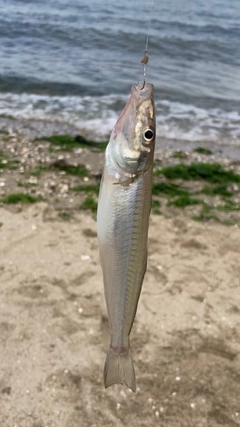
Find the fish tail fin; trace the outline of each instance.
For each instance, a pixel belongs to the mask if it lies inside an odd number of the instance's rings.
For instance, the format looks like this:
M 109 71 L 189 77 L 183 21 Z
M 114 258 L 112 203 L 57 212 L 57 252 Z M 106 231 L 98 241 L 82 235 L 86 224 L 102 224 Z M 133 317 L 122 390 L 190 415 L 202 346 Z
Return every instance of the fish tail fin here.
M 125 351 L 120 353 L 115 351 L 110 347 L 108 351 L 104 368 L 104 383 L 106 388 L 116 383 L 124 384 L 128 387 L 134 392 L 136 392 L 136 381 L 134 368 L 130 348 Z

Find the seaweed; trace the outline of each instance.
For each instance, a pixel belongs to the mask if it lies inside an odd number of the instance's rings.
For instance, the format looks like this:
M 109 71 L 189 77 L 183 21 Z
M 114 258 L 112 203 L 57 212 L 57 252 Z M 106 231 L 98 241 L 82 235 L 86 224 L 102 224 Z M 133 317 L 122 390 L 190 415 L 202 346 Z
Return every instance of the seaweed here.
M 236 203 L 230 200 L 228 200 L 224 205 L 220 205 L 216 206 L 216 209 L 220 211 L 230 212 L 231 211 L 239 211 L 240 209 L 240 203 Z
M 71 215 L 68 213 L 64 211 L 58 213 L 59 218 L 65 221 L 69 221 L 71 219 Z
M 8 155 L 2 150 L 0 150 L 0 160 L 4 159 L 8 159 Z
M 179 187 L 178 185 L 170 184 L 163 182 L 156 182 L 158 183 L 153 183 L 152 188 L 152 194 L 156 195 L 163 194 L 173 197 L 178 196 L 187 195 L 188 193 L 187 191 Z
M 192 197 L 188 194 L 184 194 L 177 198 L 168 202 L 167 206 L 173 206 L 181 208 L 183 208 L 190 205 L 194 205 L 202 203 L 202 201 L 198 199 Z
M 7 161 L 8 157 L 1 149 L 0 152 L 0 169 L 3 169 L 7 167 Z
M 29 204 L 38 202 L 42 200 L 43 200 L 42 196 L 33 196 L 29 194 L 23 193 L 12 193 L 0 199 L 0 203 L 9 204 L 25 203 Z
M 75 148 L 79 148 L 80 145 L 72 135 L 51 135 L 53 136 L 49 136 L 42 138 L 45 140 L 51 143 L 52 145 L 60 147 L 62 150 L 66 151 L 70 151 Z
M 84 165 L 77 165 L 77 166 L 66 163 L 67 162 L 63 159 L 55 161 L 52 165 L 53 167 L 68 174 L 76 176 L 84 177 L 88 175 L 88 172 Z
M 41 139 L 49 142 L 54 146 L 60 147 L 61 150 L 66 151 L 70 151 L 76 148 L 89 148 L 93 149 L 97 151 L 103 151 L 106 149 L 107 143 L 106 141 L 98 142 L 90 140 L 88 140 L 81 136 L 80 135 L 74 136 L 66 134 L 64 135 L 57 135 L 47 136 Z
M 70 188 L 70 191 L 80 192 L 91 193 L 98 195 L 99 191 L 99 185 L 79 185 Z
M 40 175 L 48 169 L 44 166 L 37 166 L 34 170 L 30 171 L 30 175 L 33 176 L 37 177 L 42 176 Z
M 16 159 L 6 160 L 6 158 L 2 158 L 1 160 L 0 158 L 0 169 L 8 169 L 13 170 L 18 168 L 20 161 Z
M 240 183 L 240 176 L 231 170 L 225 170 L 220 164 L 216 163 L 211 164 L 209 163 L 193 163 L 189 165 L 180 164 L 163 168 L 155 172 L 156 176 L 160 175 L 164 175 L 168 179 L 173 180 L 177 179 L 188 180 L 204 180 L 211 183 L 227 184 L 230 183 Z
M 229 191 L 226 184 L 220 184 L 213 187 L 205 186 L 201 191 L 201 193 L 211 196 L 214 196 L 219 195 L 223 197 L 230 197 L 234 194 L 230 191 Z
M 2 169 L 6 168 L 7 164 L 3 162 L 0 161 L 0 169 Z
M 192 219 L 196 221 L 207 221 L 211 220 L 220 221 L 218 217 L 214 214 L 212 212 L 212 207 L 209 205 L 205 203 L 204 202 L 201 210 L 199 214 L 200 215 L 196 215 L 192 216 Z
M 175 158 L 184 159 L 188 158 L 188 154 L 185 152 L 180 150 L 175 152 L 174 152 L 171 157 Z
M 17 181 L 17 186 L 20 187 L 30 188 L 38 185 L 37 184 L 36 182 L 25 182 L 19 181 L 18 183 Z
M 193 150 L 193 151 L 198 153 L 201 154 L 207 155 L 211 155 L 213 154 L 211 150 L 203 147 L 198 147 Z
M 155 214 L 161 215 L 162 214 L 159 208 L 160 208 L 161 204 L 162 203 L 158 200 L 154 199 L 152 201 L 152 212 Z
M 9 169 L 16 169 L 18 166 L 20 162 L 20 160 L 12 158 L 13 159 L 10 159 L 8 154 L 7 154 L 2 150 L 0 150 L 0 169 L 8 168 Z
M 97 206 L 98 206 L 97 202 L 91 197 L 89 196 L 85 198 L 84 202 L 80 205 L 80 209 L 86 210 L 90 210 L 94 213 L 98 212 L 97 211 Z

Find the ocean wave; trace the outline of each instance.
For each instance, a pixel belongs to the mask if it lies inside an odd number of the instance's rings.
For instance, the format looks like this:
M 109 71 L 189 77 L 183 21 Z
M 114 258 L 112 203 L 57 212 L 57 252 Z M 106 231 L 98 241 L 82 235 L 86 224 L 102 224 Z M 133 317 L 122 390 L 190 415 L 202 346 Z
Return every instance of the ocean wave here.
M 38 120 L 57 123 L 65 123 L 70 125 L 79 130 L 84 129 L 97 135 L 104 138 L 108 137 L 127 99 L 127 96 L 114 94 L 107 96 L 51 96 L 45 95 L 2 93 L 0 96 L 0 117 L 10 117 L 16 120 Z M 171 139 L 182 141 L 193 141 L 197 142 L 206 141 L 217 143 L 226 143 L 240 146 L 240 115 L 238 111 L 224 111 L 218 108 L 206 109 L 178 102 L 173 102 L 166 100 L 156 101 L 157 129 L 157 135 L 158 139 Z

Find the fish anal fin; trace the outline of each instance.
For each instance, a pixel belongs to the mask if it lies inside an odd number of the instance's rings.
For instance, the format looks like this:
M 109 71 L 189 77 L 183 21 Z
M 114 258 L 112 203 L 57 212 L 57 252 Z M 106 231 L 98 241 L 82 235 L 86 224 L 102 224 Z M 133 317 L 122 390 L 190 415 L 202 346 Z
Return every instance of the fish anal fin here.
M 134 392 L 136 392 L 136 382 L 134 368 L 130 348 L 118 351 L 110 347 L 107 354 L 104 370 L 104 383 L 106 388 L 116 383 L 124 384 L 128 387 Z

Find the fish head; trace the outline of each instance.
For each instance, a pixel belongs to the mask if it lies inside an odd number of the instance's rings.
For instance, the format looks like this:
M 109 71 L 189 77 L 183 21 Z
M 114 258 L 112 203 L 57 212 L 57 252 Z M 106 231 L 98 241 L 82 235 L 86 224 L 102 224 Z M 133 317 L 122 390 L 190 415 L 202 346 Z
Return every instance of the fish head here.
M 147 82 L 144 87 L 140 84 L 132 87 L 131 93 L 130 97 L 117 122 L 112 132 L 110 140 L 111 149 L 115 164 L 122 170 L 131 175 L 137 174 L 140 172 L 148 169 L 152 163 L 153 159 L 155 142 L 155 113 L 153 93 L 154 86 Z

